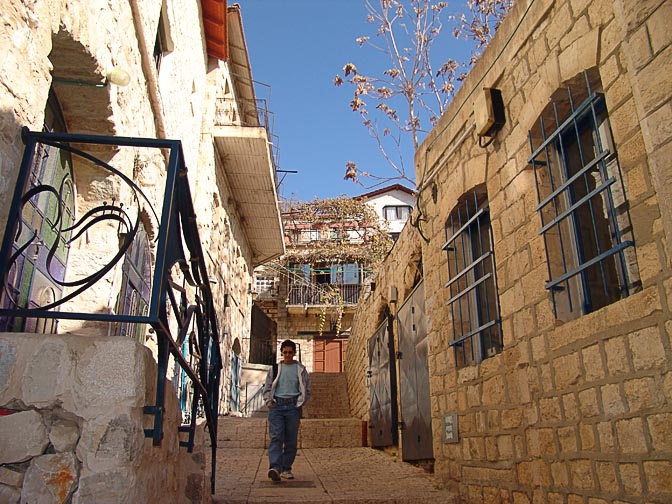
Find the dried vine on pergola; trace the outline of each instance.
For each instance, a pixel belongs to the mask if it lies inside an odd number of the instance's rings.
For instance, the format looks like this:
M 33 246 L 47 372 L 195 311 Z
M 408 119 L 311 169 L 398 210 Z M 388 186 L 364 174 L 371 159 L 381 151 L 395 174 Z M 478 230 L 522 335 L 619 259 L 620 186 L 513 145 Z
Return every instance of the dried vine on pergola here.
M 289 243 L 285 255 L 278 260 L 279 264 L 289 275 L 293 274 L 288 266 L 295 263 L 304 264 L 339 264 L 356 263 L 368 269 L 374 269 L 385 258 L 393 243 L 385 227 L 372 207 L 360 199 L 345 197 L 316 199 L 306 202 L 286 201 L 281 204 L 285 232 L 311 230 L 342 231 L 329 239 L 316 240 L 306 244 Z M 330 307 L 335 310 L 336 319 L 335 330 L 340 333 L 345 304 L 339 291 L 328 285 L 320 286 L 320 299 L 321 307 L 319 331 L 321 335 L 326 321 L 327 311 Z M 351 231 L 359 234 L 362 243 L 352 242 Z
M 306 263 L 329 262 L 337 264 L 352 262 L 366 265 L 370 267 L 381 262 L 387 254 L 392 245 L 392 240 L 372 207 L 360 199 L 345 197 L 317 199 L 307 202 L 284 202 L 282 210 L 285 230 L 351 230 L 358 234 L 363 243 L 352 242 L 349 234 L 344 232 L 340 236 L 327 240 L 315 240 L 308 245 L 296 246 L 289 245 L 283 260 L 284 263 Z

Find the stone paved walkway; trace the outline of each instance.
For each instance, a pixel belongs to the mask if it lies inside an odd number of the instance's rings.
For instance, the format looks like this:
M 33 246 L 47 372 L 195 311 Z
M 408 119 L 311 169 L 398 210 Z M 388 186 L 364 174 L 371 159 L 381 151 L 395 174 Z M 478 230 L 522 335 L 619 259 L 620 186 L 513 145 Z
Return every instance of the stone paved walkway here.
M 216 480 L 216 493 L 213 497 L 213 504 L 269 503 L 274 504 L 312 503 L 357 504 L 391 503 L 406 504 L 451 504 L 456 502 L 451 492 L 436 487 L 433 477 L 420 468 L 398 461 L 390 455 L 371 448 L 322 448 L 300 449 L 293 469 L 296 479 L 274 483 L 267 478 L 268 462 L 266 450 L 262 448 L 219 448 L 218 453 Z

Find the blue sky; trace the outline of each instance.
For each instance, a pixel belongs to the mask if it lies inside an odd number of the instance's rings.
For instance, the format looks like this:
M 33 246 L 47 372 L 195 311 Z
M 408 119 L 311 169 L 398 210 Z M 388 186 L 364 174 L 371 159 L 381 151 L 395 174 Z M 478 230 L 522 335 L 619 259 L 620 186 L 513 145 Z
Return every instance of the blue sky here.
M 270 98 L 270 107 L 274 117 L 274 132 L 279 138 L 279 170 L 297 170 L 297 174 L 278 173 L 284 179 L 280 189 L 280 196 L 299 200 L 361 194 L 370 190 L 343 178 L 346 162 L 353 161 L 362 169 L 373 171 L 389 170 L 374 141 L 349 106 L 352 92 L 350 86 L 334 87 L 333 79 L 349 61 L 361 68 L 387 64 L 372 49 L 359 47 L 355 40 L 358 36 L 371 35 L 371 25 L 366 22 L 365 0 L 237 0 L 240 6 L 253 76 L 259 98 Z M 412 153 L 408 152 L 407 163 L 412 164 Z

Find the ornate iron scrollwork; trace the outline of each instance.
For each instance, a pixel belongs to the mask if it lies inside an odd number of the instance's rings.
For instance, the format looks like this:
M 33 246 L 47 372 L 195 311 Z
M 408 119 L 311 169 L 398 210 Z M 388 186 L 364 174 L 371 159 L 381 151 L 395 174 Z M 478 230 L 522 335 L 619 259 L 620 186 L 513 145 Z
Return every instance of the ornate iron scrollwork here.
M 192 451 L 194 442 L 197 412 L 201 410 L 205 414 L 212 452 L 211 488 L 214 493 L 214 484 L 220 375 L 222 367 L 217 319 L 204 256 L 201 245 L 180 141 L 168 140 L 67 134 L 30 131 L 25 127 L 22 133 L 25 148 L 0 252 L 0 276 L 2 283 L 0 317 L 24 320 L 29 318 L 85 320 L 112 323 L 150 324 L 158 342 L 156 402 L 144 408 L 145 413 L 154 415 L 154 426 L 144 432 L 157 446 L 162 440 L 166 376 L 170 355 L 191 383 L 191 411 L 188 424 L 179 428 L 188 434 L 188 440 L 179 443 Z M 153 219 L 158 232 L 154 241 L 155 251 L 147 314 L 73 311 L 74 303 L 61 312 L 57 309 L 81 295 L 100 281 L 129 253 L 143 223 L 142 214 Z M 97 167 L 122 181 L 128 190 L 130 204 L 102 201 L 77 216 L 69 210 L 69 197 L 74 197 L 75 180 L 68 172 L 55 184 L 36 176 L 34 167 L 41 148 L 43 160 L 50 149 L 58 149 L 91 166 Z M 156 207 L 135 181 L 93 154 L 101 146 L 157 149 L 168 153 L 162 201 Z M 56 258 L 62 253 L 61 248 L 72 246 L 100 226 L 116 229 L 115 244 L 106 260 L 93 271 L 76 278 L 68 278 Z M 39 261 L 49 282 L 65 292 L 59 299 L 52 295 L 27 299 L 10 274 L 28 261 L 33 265 Z M 191 286 L 188 293 L 170 274 L 176 265 L 180 270 L 181 281 Z M 27 214 L 32 216 L 31 225 L 24 221 Z M 191 348 L 189 356 L 182 348 Z M 44 208 L 38 209 L 38 200 Z

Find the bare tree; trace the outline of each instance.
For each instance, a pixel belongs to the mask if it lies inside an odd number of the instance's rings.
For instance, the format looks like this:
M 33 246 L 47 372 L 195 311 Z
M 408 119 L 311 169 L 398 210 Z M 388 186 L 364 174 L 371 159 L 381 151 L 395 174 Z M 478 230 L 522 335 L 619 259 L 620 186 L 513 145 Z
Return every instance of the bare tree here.
M 448 2 L 432 0 L 364 0 L 368 11 L 367 20 L 375 29 L 375 37 L 363 36 L 356 39 L 359 46 L 372 48 L 380 53 L 386 67 L 378 73 L 365 73 L 352 62 L 343 65 L 343 75 L 336 75 L 333 83 L 338 86 L 347 83 L 355 87 L 350 107 L 360 118 L 377 145 L 383 158 L 392 170 L 392 175 L 384 175 L 360 169 L 353 160 L 346 163 L 345 178 L 370 188 L 394 180 L 401 180 L 415 186 L 413 166 L 408 166 L 403 152 L 411 148 L 415 152 L 423 138 L 436 123 L 452 99 L 459 81 L 466 75 L 466 69 L 474 63 L 512 5 L 513 0 L 469 0 L 461 3 L 463 12 L 459 14 L 448 14 Z M 436 65 L 432 55 L 432 47 L 440 39 L 445 21 L 452 27 L 446 43 L 462 38 L 474 44 L 469 61 L 459 61 L 450 57 Z M 369 179 L 372 184 L 363 184 L 360 177 Z

